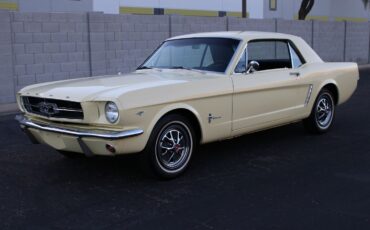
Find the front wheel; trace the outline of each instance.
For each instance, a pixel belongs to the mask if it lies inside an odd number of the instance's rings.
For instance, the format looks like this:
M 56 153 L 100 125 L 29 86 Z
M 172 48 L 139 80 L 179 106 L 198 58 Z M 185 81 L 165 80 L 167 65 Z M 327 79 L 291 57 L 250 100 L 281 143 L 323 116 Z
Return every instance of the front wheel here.
M 309 133 L 319 134 L 327 132 L 331 127 L 333 123 L 335 115 L 335 105 L 332 92 L 324 88 L 319 94 L 312 109 L 310 116 L 303 121 L 304 126 Z
M 185 171 L 188 165 L 195 148 L 195 134 L 190 121 L 185 117 L 176 114 L 172 114 L 165 117 L 160 120 L 153 130 L 144 153 L 144 157 L 145 167 L 152 169 L 151 171 L 161 178 L 173 178 L 179 175 Z

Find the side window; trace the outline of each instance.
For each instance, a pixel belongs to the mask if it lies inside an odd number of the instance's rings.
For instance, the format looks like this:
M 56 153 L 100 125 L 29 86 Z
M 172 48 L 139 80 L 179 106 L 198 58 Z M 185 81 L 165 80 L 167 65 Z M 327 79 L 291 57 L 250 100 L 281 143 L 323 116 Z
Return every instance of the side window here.
M 249 42 L 247 48 L 248 58 L 248 62 L 255 61 L 259 62 L 259 71 L 273 69 L 288 68 L 292 68 L 292 64 L 290 56 L 290 52 L 289 45 L 287 41 L 275 40 L 270 40 L 266 41 L 253 41 Z
M 303 63 L 304 65 L 304 63 L 293 47 L 290 45 L 289 45 L 291 57 L 292 63 L 292 68 L 299 68 Z
M 246 64 L 246 60 L 247 56 L 246 51 L 245 49 L 234 71 L 236 73 L 242 73 L 246 72 L 247 67 Z

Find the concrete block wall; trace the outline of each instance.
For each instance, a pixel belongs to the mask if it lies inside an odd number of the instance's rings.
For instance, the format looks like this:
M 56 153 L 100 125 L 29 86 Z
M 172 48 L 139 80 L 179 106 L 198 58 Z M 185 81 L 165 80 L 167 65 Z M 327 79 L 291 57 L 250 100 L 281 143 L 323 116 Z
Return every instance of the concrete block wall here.
M 345 53 L 345 61 L 354 62 L 361 64 L 369 63 L 369 27 L 369 23 L 362 23 L 346 22 Z
M 264 20 L 227 17 L 197 17 L 174 15 L 112 15 L 95 12 L 89 13 L 25 13 L 0 11 L 0 104 L 15 103 L 15 93 L 22 87 L 36 83 L 99 75 L 131 72 L 147 58 L 159 44 L 169 37 L 190 33 L 220 31 L 237 31 L 241 30 L 278 32 L 291 34 L 299 36 L 306 40 L 325 61 L 353 61 L 361 64 L 369 63 L 369 51 L 370 23 L 340 22 L 295 21 L 268 19 Z
M 146 59 L 161 42 L 169 37 L 169 16 L 147 15 L 148 16 L 130 15 L 105 15 L 101 13 L 89 13 L 91 59 L 92 75 L 124 73 L 132 71 Z
M 90 76 L 89 65 L 88 32 L 86 13 L 60 13 L 56 14 L 46 13 L 25 13 L 13 12 L 8 14 L 12 17 L 11 24 L 13 38 L 14 76 L 16 79 L 16 90 L 31 84 L 51 81 Z
M 229 19 L 228 17 L 228 30 L 231 31 L 247 31 L 245 30 L 253 31 L 274 32 L 276 32 L 276 20 L 274 19 L 266 19 L 262 20 L 256 19 L 247 19 L 230 17 Z
M 0 104 L 6 104 L 11 103 L 15 101 L 15 80 L 13 72 L 13 67 L 12 44 L 11 21 L 10 13 L 4 11 L 0 11 Z
M 171 19 L 171 26 L 170 30 L 171 32 L 171 37 L 185 34 L 194 33 L 205 32 L 226 31 L 227 29 L 227 18 L 225 17 L 193 17 L 176 15 L 172 15 L 170 21 Z
M 324 61 L 330 61 L 328 62 L 337 61 L 344 61 L 345 57 L 345 22 L 330 22 L 314 21 L 313 26 L 313 48 Z
M 311 46 L 312 46 L 313 34 L 312 27 L 313 29 L 313 22 L 311 21 L 302 21 L 282 20 L 277 20 L 277 32 L 290 34 L 301 37 L 302 38 Z

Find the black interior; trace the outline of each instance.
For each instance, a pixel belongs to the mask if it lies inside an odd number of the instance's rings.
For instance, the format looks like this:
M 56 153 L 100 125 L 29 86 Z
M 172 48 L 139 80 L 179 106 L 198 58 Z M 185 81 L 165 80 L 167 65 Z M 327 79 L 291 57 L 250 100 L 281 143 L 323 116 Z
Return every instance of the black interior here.
M 226 69 L 234 53 L 233 47 L 224 45 L 218 46 L 211 45 L 210 48 L 211 54 L 213 59 L 213 63 L 202 69 L 204 69 L 204 70 L 220 72 L 224 72 Z
M 272 59 L 274 60 L 269 59 L 265 59 L 263 60 L 251 60 L 248 62 L 253 61 L 257 61 L 259 64 L 258 72 L 259 71 L 271 69 L 290 68 L 292 68 L 292 67 L 290 59 Z

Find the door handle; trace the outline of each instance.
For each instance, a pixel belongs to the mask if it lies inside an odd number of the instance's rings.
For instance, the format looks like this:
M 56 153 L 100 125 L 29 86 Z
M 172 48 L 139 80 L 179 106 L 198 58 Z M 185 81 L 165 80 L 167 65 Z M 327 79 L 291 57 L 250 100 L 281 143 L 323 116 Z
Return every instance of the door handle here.
M 294 76 L 299 77 L 300 75 L 300 73 L 298 72 L 292 72 L 291 71 L 290 76 Z

